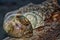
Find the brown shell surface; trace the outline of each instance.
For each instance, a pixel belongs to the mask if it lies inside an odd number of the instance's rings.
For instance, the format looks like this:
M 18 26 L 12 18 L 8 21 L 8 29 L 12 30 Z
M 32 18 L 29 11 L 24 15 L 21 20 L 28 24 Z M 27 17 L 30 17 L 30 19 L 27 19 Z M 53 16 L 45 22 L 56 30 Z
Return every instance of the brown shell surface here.
M 55 12 L 51 13 L 51 14 L 48 19 L 47 17 L 45 20 L 45 23 L 46 21 L 45 26 L 42 26 L 34 30 L 33 31 L 33 36 L 29 38 L 23 38 L 25 37 L 21 38 L 17 39 L 19 38 L 12 38 L 8 37 L 5 39 L 10 40 L 60 40 L 60 11 Z
M 47 14 L 47 16 L 44 21 L 45 21 L 45 25 L 43 26 L 41 26 L 33 30 L 33 36 L 32 37 L 24 38 L 26 37 L 18 38 L 14 38 L 8 37 L 5 39 L 3 40 L 60 40 L 60 10 L 57 9 L 60 9 L 60 8 L 56 9 L 54 12 Z M 21 12 L 23 11 L 19 11 L 19 13 Z M 26 35 L 28 35 L 27 33 Z M 36 7 L 35 6 L 35 8 L 36 8 Z M 28 11 L 29 11 L 29 10 L 28 9 Z M 26 12 L 26 11 L 25 10 L 25 12 Z

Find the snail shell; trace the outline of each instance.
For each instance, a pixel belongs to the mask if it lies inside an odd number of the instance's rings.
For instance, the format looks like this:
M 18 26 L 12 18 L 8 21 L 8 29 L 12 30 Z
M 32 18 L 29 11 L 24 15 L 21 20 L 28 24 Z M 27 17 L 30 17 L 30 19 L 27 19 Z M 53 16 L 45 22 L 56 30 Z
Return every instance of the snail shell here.
M 50 13 L 54 12 L 55 9 L 55 6 L 54 7 L 52 2 L 48 2 L 48 1 L 43 2 L 42 4 L 38 4 L 38 5 L 32 4 L 31 3 L 29 5 L 25 6 L 17 10 L 16 11 L 10 12 L 6 14 L 5 19 L 4 19 L 4 24 L 3 24 L 3 27 L 5 31 L 6 31 L 9 35 L 13 37 L 23 37 L 23 36 L 27 36 L 28 37 L 28 36 L 31 36 L 33 34 L 33 29 L 35 29 L 41 26 L 44 26 L 44 20 L 47 15 L 50 15 Z M 29 35 L 27 36 L 27 35 Z

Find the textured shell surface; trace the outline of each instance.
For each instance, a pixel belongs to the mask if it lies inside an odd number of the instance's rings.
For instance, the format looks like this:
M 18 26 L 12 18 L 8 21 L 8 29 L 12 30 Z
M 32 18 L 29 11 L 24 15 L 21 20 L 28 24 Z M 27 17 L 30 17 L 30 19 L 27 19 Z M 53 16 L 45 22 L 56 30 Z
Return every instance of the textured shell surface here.
M 33 29 L 35 29 L 41 26 L 44 26 L 45 21 L 44 23 L 44 21 L 47 13 L 48 15 L 54 11 L 55 7 L 51 5 L 53 5 L 53 3 L 45 1 L 46 2 L 44 2 L 41 4 L 36 5 L 31 3 L 26 6 L 22 7 L 15 11 L 9 12 L 5 15 L 3 27 L 4 29 L 8 34 L 9 35 L 13 37 L 21 37 L 28 36 L 26 37 L 32 36 L 33 32 Z

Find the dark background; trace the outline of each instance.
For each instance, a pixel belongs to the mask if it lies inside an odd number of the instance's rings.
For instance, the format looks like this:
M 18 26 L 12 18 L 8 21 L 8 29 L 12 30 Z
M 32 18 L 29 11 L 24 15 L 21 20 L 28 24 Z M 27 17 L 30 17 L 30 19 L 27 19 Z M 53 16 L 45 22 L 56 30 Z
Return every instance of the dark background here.
M 0 0 L 0 40 L 1 40 L 8 36 L 3 29 L 3 21 L 5 20 L 3 20 L 6 13 L 12 11 L 19 9 L 19 8 L 28 4 L 32 2 L 32 3 L 37 4 L 39 4 L 43 2 L 44 1 L 46 0 Z M 59 4 L 60 0 L 58 0 L 59 6 L 60 4 L 60 2 Z

